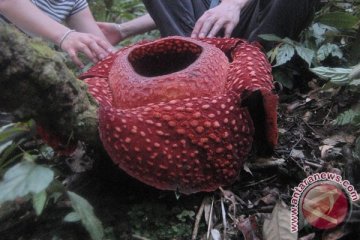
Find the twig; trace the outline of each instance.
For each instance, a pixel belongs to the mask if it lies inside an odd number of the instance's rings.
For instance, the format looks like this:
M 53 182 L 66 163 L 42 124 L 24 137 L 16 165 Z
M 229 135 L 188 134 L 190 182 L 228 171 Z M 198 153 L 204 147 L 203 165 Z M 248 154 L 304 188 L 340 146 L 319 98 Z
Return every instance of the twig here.
M 132 237 L 133 239 L 138 240 L 150 240 L 150 239 L 140 236 L 133 234 Z
M 252 162 L 248 163 L 248 165 L 249 169 L 254 170 L 269 168 L 282 166 L 283 165 L 285 164 L 285 159 L 281 158 L 277 159 L 267 159 L 259 158 L 254 161 L 256 162 Z
M 319 133 L 311 126 L 305 121 L 302 119 L 303 123 L 314 133 L 317 135 L 321 136 L 323 136 Z
M 304 134 L 300 134 L 300 136 L 298 140 L 292 147 L 290 152 L 290 154 L 292 150 L 295 149 L 296 146 L 302 141 L 304 136 L 302 135 Z
M 203 199 L 200 207 L 196 215 L 194 227 L 192 234 L 192 238 L 190 239 L 195 240 L 196 240 L 196 239 L 198 232 L 200 221 L 203 214 L 205 205 L 206 203 L 207 197 L 203 197 L 205 198 Z
M 261 183 L 273 180 L 277 178 L 277 175 L 274 175 L 269 177 L 256 182 L 247 184 L 247 185 L 242 186 L 239 188 L 248 188 L 246 187 L 254 186 Z
M 274 205 L 267 205 L 269 206 L 265 206 L 258 208 L 246 209 L 242 209 L 243 213 L 246 214 L 263 213 L 271 213 L 273 211 L 274 207 Z
M 323 166 L 320 164 L 315 163 L 308 161 L 306 159 L 304 163 L 310 166 L 318 168 L 321 168 Z
M 206 239 L 208 240 L 210 237 L 210 235 L 212 224 L 213 208 L 214 204 L 214 197 L 212 197 L 211 206 L 209 216 L 209 221 L 208 226 L 207 235 Z
M 224 234 L 223 239 L 226 239 L 227 231 L 227 227 L 226 212 L 225 208 L 224 203 L 223 197 L 221 197 L 221 208 L 222 212 L 223 226 L 224 229 L 223 234 Z

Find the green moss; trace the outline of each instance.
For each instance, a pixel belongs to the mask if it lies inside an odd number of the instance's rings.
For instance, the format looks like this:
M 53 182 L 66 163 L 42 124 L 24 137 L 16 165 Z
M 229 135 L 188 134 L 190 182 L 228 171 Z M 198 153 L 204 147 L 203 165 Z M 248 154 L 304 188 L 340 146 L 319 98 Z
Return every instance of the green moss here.
M 29 41 L 29 43 L 30 47 L 36 51 L 38 56 L 46 58 L 54 58 L 55 54 L 53 50 L 43 42 L 36 40 L 32 41 Z

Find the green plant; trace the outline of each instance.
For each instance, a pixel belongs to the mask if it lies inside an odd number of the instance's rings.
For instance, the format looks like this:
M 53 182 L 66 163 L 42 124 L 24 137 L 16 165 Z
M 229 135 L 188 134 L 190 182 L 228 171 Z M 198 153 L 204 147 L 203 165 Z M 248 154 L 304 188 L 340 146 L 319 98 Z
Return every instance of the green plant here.
M 304 30 L 300 41 L 295 41 L 288 38 L 283 39 L 271 34 L 259 35 L 262 39 L 276 43 L 275 47 L 267 53 L 270 61 L 273 65 L 274 78 L 286 87 L 291 89 L 293 86 L 293 70 L 287 66 L 295 59 L 301 59 L 307 69 L 322 79 L 329 82 L 323 87 L 327 88 L 332 87 L 336 88 L 342 87 L 353 94 L 359 94 L 360 76 L 360 65 L 353 66 L 360 62 L 359 52 L 353 50 L 359 48 L 360 24 L 360 1 L 338 1 L 332 0 L 316 14 L 314 21 L 308 29 Z M 335 119 L 334 124 L 350 124 L 359 125 L 359 119 L 360 111 L 356 105 L 354 109 L 348 110 L 341 114 Z
M 0 128 L 0 205 L 6 202 L 22 199 L 24 201 L 31 201 L 36 215 L 40 216 L 50 201 L 55 202 L 61 197 L 68 197 L 73 208 L 74 212 L 69 213 L 64 220 L 70 222 L 81 221 L 93 240 L 101 240 L 104 236 L 104 230 L 101 223 L 94 214 L 92 206 L 83 198 L 72 192 L 66 190 L 62 183 L 58 181 L 58 170 L 52 167 L 52 161 L 54 158 L 54 153 L 52 149 L 45 145 L 36 146 L 25 149 L 24 145 L 35 138 L 35 124 L 33 120 L 22 123 L 23 122 L 9 124 Z

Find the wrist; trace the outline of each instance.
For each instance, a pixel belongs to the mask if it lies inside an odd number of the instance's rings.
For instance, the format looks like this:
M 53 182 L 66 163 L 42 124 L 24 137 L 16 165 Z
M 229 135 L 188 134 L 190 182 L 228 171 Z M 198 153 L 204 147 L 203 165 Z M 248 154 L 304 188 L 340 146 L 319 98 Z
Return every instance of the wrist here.
M 58 39 L 58 41 L 56 41 L 57 45 L 62 49 L 63 42 L 66 40 L 71 33 L 76 32 L 75 30 L 71 29 L 67 29 L 66 31 L 62 33 L 62 34 Z
M 129 30 L 126 25 L 126 23 L 120 23 L 122 24 L 115 23 L 116 29 L 119 35 L 120 40 L 121 39 L 124 39 L 128 37 L 129 37 L 130 34 L 128 30 Z

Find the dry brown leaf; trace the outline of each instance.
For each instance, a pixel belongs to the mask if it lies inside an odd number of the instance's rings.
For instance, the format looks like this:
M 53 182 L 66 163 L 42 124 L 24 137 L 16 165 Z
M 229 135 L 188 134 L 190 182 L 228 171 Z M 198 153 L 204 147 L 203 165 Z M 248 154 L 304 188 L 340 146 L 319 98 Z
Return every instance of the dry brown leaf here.
M 240 230 L 243 235 L 245 240 L 259 240 L 259 238 L 256 233 L 256 232 L 260 231 L 256 228 L 259 227 L 255 224 L 253 222 L 250 218 L 244 218 L 244 216 L 241 216 L 236 225 L 236 227 Z
M 290 211 L 287 206 L 283 201 L 279 201 L 274 208 L 270 218 L 264 220 L 263 229 L 263 236 L 264 240 L 271 240 L 275 239 L 288 240 L 297 240 L 298 233 L 292 233 L 291 230 L 291 215 Z
M 321 152 L 321 159 L 325 160 L 329 160 L 334 159 L 339 156 L 341 155 L 341 148 L 337 148 L 333 146 L 329 145 L 323 145 L 319 147 L 319 148 Z
M 309 122 L 309 121 L 311 118 L 313 114 L 311 111 L 307 111 L 304 115 L 303 117 L 303 121 L 305 122 Z
M 272 157 L 270 158 L 255 158 L 257 159 L 253 162 L 249 162 L 248 165 L 248 167 L 251 169 L 260 169 L 274 167 L 283 165 L 286 163 L 285 159 L 281 158 L 276 158 Z
M 337 146 L 335 145 L 342 144 L 353 144 L 356 138 L 354 135 L 350 135 L 343 133 L 339 133 L 341 134 L 334 135 L 330 137 L 325 139 L 322 141 L 324 145 Z
M 305 157 L 305 156 L 302 150 L 293 149 L 292 151 L 291 149 L 290 156 L 297 159 L 304 159 Z
M 204 208 L 204 217 L 207 225 L 209 225 L 209 222 L 211 213 L 212 203 L 211 198 L 207 197 L 205 201 L 204 199 L 205 203 Z
M 94 160 L 89 157 L 86 153 L 86 147 L 80 142 L 79 142 L 76 149 L 75 150 L 70 156 L 70 157 L 66 159 L 66 162 L 73 172 L 78 173 L 84 172 L 91 169 L 93 165 L 94 161 Z
M 216 229 L 212 229 L 211 232 L 211 234 L 212 240 L 221 240 L 221 236 L 220 232 Z
M 278 198 L 279 197 L 275 195 L 270 193 L 270 194 L 267 195 L 261 198 L 260 200 L 266 204 L 266 205 L 270 205 L 275 204 Z
M 299 107 L 304 105 L 307 103 L 304 101 L 294 101 L 294 102 L 288 105 L 287 108 L 287 112 L 291 112 L 298 108 Z
M 279 135 L 280 134 L 284 134 L 288 132 L 286 129 L 282 128 L 278 128 Z
M 248 162 L 247 164 L 246 162 L 243 166 L 244 171 L 248 173 L 253 176 L 253 174 L 250 169 L 249 166 Z

